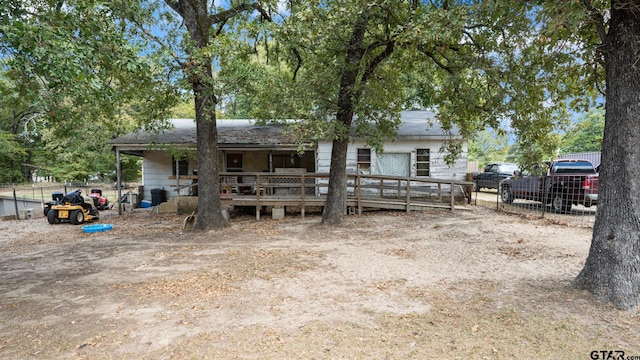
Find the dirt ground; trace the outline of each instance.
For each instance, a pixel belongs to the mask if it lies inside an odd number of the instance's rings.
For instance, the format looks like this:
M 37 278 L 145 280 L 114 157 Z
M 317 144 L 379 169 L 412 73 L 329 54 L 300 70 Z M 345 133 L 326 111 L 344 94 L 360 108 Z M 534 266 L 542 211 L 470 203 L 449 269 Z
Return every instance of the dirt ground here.
M 480 207 L 466 211 L 378 212 L 348 217 L 342 227 L 319 226 L 319 215 L 291 216 L 278 220 L 242 215 L 231 218 L 232 226 L 222 231 L 203 234 L 182 231 L 183 216 L 153 214 L 148 210 L 136 210 L 121 217 L 106 211 L 99 222 L 113 224 L 113 231 L 89 234 L 70 224 L 48 225 L 44 218 L 26 221 L 0 221 L 0 358 L 7 359 L 320 359 L 529 358 L 564 358 L 593 359 L 592 351 L 624 351 L 627 356 L 640 355 L 640 322 L 637 314 L 619 311 L 593 300 L 588 293 L 571 289 L 569 284 L 582 267 L 589 248 L 591 229 L 547 220 L 502 214 Z

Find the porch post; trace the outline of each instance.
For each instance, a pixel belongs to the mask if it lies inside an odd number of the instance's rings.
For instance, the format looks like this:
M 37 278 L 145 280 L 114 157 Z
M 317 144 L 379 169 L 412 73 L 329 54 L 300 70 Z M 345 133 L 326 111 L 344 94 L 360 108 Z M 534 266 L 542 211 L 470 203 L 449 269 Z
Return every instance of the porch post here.
M 452 181 L 450 185 L 450 205 L 451 211 L 454 211 L 455 197 L 454 189 L 455 191 L 454 185 L 454 181 Z
M 221 150 L 220 153 L 221 153 L 222 161 L 222 168 L 223 172 L 227 172 L 227 163 L 226 152 L 225 150 Z
M 406 204 L 407 204 L 406 208 L 406 212 L 410 212 L 411 195 L 410 194 L 411 192 L 410 177 L 407 177 L 406 182 Z
M 358 210 L 358 216 L 362 216 L 363 207 L 362 204 L 361 183 L 361 175 L 356 173 L 357 198 Z
M 176 182 L 176 189 L 177 193 L 176 196 L 179 197 L 180 193 L 180 180 L 179 164 L 180 158 L 176 158 L 175 160 L 175 164 Z
M 117 176 L 116 182 L 118 202 L 118 214 L 122 216 L 123 210 L 123 209 L 121 201 L 122 197 L 121 190 L 121 159 L 120 152 L 118 148 L 116 148 L 116 166 L 117 164 L 116 173 L 116 178 Z

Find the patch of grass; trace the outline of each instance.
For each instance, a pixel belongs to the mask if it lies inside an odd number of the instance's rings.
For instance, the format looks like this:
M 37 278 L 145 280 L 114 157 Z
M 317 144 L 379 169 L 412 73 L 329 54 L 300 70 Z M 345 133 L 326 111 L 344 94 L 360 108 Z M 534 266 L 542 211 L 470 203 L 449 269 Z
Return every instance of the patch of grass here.
M 188 272 L 172 278 L 159 278 L 137 283 L 118 283 L 111 286 L 115 290 L 121 290 L 134 297 L 140 302 L 164 300 L 169 301 L 179 307 L 186 307 L 204 309 L 215 307 L 220 297 L 234 292 L 239 289 L 237 283 L 255 278 L 268 280 L 274 277 L 286 275 L 292 276 L 301 271 L 309 270 L 318 266 L 318 261 L 324 257 L 324 253 L 304 250 L 255 250 L 248 247 L 229 251 L 206 260 L 218 265 L 221 270 L 198 272 Z M 191 247 L 182 247 L 179 252 L 161 254 L 169 258 L 189 258 L 189 250 L 196 250 Z
M 257 249 L 243 248 L 226 252 L 223 256 L 224 261 L 234 265 L 227 268 L 231 273 L 232 278 L 237 281 L 241 281 L 253 278 L 258 278 L 267 280 L 279 276 L 286 275 L 293 276 L 298 272 L 310 270 L 319 266 L 319 262 L 325 257 L 325 253 L 318 251 L 285 249 L 279 250 L 265 250 Z
M 502 290 L 499 283 L 487 281 L 460 282 L 433 289 L 410 289 L 406 295 L 430 303 L 432 310 L 426 313 L 404 314 L 372 313 L 375 325 L 368 325 L 337 321 L 329 322 L 312 321 L 290 332 L 261 325 L 233 328 L 183 337 L 168 347 L 149 355 L 153 357 L 203 358 L 318 359 L 350 358 L 357 359 L 444 359 L 489 359 L 522 358 L 532 359 L 589 358 L 591 351 L 604 349 L 623 350 L 628 354 L 640 354 L 638 332 L 626 331 L 629 321 L 613 321 L 608 314 L 593 323 L 585 324 L 585 319 L 576 314 L 522 310 L 514 303 L 504 304 L 496 303 L 495 293 Z M 634 316 L 626 313 L 620 316 L 625 318 Z

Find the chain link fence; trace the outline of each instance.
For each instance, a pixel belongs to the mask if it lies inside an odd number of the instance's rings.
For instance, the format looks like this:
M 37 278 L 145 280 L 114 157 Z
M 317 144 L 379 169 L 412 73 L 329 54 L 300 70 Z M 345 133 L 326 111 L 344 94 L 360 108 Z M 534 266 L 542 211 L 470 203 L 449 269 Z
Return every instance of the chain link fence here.
M 0 217 L 12 219 L 17 217 L 22 219 L 32 217 L 40 217 L 45 203 L 51 201 L 53 193 L 59 193 L 66 194 L 71 191 L 80 189 L 83 196 L 88 196 L 94 188 L 101 190 L 103 196 L 106 196 L 110 204 L 115 204 L 118 199 L 118 192 L 114 184 L 94 183 L 89 182 L 67 183 L 44 183 L 21 184 L 0 184 Z M 138 184 L 123 184 L 123 194 L 131 189 L 135 189 Z
M 471 201 L 473 205 L 483 206 L 503 212 L 517 215 L 529 218 L 534 218 L 547 219 L 559 224 L 565 224 L 573 226 L 586 227 L 593 227 L 597 210 L 597 206 L 593 205 L 588 207 L 583 205 L 572 205 L 570 210 L 565 212 L 555 212 L 550 204 L 545 204 L 536 201 L 521 199 L 514 199 L 509 203 L 502 200 L 499 191 L 483 189 L 472 193 Z
M 0 184 L 0 195 L 5 196 L 13 196 L 13 191 L 16 190 L 16 195 L 20 198 L 37 199 L 45 201 L 51 200 L 51 194 L 54 192 L 62 192 L 65 194 L 74 190 L 81 189 L 83 194 L 88 195 L 92 189 L 100 189 L 104 196 L 108 196 L 115 201 L 117 196 L 117 189 L 115 185 L 111 183 L 76 182 L 66 183 L 43 183 L 21 184 Z M 122 184 L 122 190 L 133 189 L 139 184 Z

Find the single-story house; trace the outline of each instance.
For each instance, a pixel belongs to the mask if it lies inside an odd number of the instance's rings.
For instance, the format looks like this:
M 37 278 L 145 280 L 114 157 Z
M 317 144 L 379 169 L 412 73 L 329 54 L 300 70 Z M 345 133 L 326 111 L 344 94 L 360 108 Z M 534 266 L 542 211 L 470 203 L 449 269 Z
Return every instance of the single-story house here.
M 445 179 L 465 180 L 467 168 L 467 145 L 465 140 L 458 137 L 457 141 L 463 141 L 462 153 L 451 167 L 445 163 L 445 154 L 440 150 L 445 140 L 450 139 L 450 134 L 442 130 L 431 111 L 403 111 L 401 115 L 401 125 L 395 139 L 384 144 L 384 153 L 378 153 L 357 137 L 349 144 L 347 160 L 347 173 L 374 174 L 410 177 L 426 177 Z M 315 145 L 308 144 L 303 154 L 298 153 L 299 146 L 290 135 L 283 131 L 285 125 L 258 125 L 252 120 L 217 120 L 221 172 L 276 172 L 281 171 L 319 173 L 328 173 L 330 169 L 332 142 L 322 141 Z M 151 189 L 165 189 L 167 199 L 190 194 L 191 188 L 179 185 L 197 177 L 196 136 L 195 120 L 189 119 L 172 119 L 173 128 L 158 134 L 153 134 L 141 131 L 116 138 L 111 142 L 116 152 L 143 157 L 142 173 L 143 199 L 151 199 Z M 192 156 L 175 158 L 172 154 L 178 153 L 172 149 L 191 151 Z

